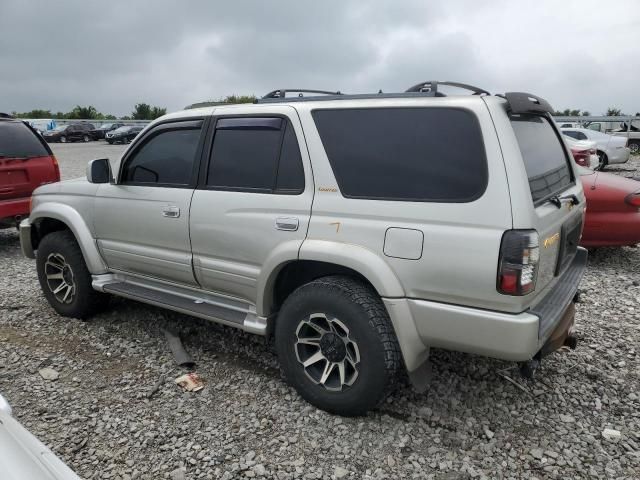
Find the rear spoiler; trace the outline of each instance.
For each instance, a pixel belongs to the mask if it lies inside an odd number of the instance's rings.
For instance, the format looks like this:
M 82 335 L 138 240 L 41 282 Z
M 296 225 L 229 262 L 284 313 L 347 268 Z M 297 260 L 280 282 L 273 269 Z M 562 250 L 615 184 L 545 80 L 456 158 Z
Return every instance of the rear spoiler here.
M 506 99 L 509 105 L 509 110 L 513 113 L 517 114 L 524 113 L 546 113 L 553 114 L 554 111 L 550 104 L 544 99 L 535 95 L 523 92 L 508 92 L 503 95 L 497 95 Z

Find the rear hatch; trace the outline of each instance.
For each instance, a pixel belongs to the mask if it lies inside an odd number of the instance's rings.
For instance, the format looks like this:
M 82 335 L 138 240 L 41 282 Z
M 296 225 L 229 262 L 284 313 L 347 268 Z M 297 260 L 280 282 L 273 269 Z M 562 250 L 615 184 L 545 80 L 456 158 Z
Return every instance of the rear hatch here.
M 530 194 L 528 208 L 514 209 L 514 224 L 523 224 L 537 232 L 539 237 L 539 260 L 535 290 L 524 298 L 522 306 L 526 307 L 535 303 L 535 299 L 547 292 L 568 267 L 576 254 L 582 230 L 585 201 L 581 186 L 576 173 L 571 156 L 552 120 L 544 113 L 517 113 L 509 112 L 508 116 L 515 135 L 527 175 L 528 187 Z
M 43 184 L 59 181 L 60 177 L 57 163 L 51 151 L 45 141 L 30 127 L 22 122 L 13 120 L 0 121 L 0 201 L 5 200 L 29 197 L 35 188 Z

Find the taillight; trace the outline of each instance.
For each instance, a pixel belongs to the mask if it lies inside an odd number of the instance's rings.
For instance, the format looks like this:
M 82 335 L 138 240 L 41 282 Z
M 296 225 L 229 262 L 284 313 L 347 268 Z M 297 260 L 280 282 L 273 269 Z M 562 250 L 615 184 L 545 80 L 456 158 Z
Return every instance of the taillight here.
M 572 154 L 576 163 L 584 167 L 589 167 L 590 161 L 589 162 L 590 151 L 588 150 L 583 150 L 571 149 Z
M 634 193 L 632 193 L 626 196 L 625 199 L 625 203 L 626 203 L 631 206 L 635 207 L 640 208 L 640 191 Z
M 56 180 L 56 181 L 60 181 L 61 175 L 60 177 L 60 172 L 59 165 L 55 156 L 53 155 L 49 156 L 52 160 L 55 174 Z
M 497 280 L 497 290 L 502 294 L 519 296 L 528 294 L 535 289 L 539 259 L 539 236 L 535 230 L 509 230 L 504 233 L 501 242 L 499 266 Z

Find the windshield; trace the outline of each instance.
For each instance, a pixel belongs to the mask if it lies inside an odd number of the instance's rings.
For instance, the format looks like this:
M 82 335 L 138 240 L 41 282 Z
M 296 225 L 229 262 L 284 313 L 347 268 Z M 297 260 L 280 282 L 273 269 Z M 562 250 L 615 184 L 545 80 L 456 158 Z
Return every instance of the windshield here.
M 67 127 L 67 125 L 60 125 L 62 126 L 57 126 L 57 127 L 52 130 L 54 131 L 62 131 L 66 129 Z
M 131 127 L 123 126 L 125 127 L 120 127 L 114 130 L 113 133 L 123 133 L 129 131 Z
M 110 124 L 104 124 L 99 127 L 101 129 L 111 129 L 113 125 L 113 123 L 108 123 Z

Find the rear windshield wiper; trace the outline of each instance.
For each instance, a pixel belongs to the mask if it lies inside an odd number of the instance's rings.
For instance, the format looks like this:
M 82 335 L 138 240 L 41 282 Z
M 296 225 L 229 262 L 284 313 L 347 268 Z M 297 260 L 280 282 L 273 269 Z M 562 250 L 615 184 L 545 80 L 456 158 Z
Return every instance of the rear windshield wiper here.
M 570 201 L 572 205 L 577 205 L 580 203 L 578 197 L 574 194 L 564 196 L 560 197 L 557 195 L 555 195 L 549 198 L 549 201 L 554 204 L 557 208 L 561 208 L 562 207 L 562 203 L 566 201 Z

